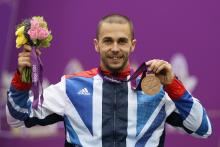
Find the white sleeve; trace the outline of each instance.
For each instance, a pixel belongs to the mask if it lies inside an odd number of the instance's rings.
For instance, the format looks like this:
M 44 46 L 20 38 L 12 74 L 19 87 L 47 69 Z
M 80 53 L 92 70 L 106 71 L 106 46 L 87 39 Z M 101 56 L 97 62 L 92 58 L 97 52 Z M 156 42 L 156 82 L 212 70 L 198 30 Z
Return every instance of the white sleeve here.
M 173 105 L 175 108 L 173 112 L 168 116 L 167 121 L 170 124 L 175 127 L 179 127 L 183 129 L 188 133 L 193 135 L 196 136 L 205 138 L 211 135 L 212 131 L 211 124 L 209 120 L 208 116 L 205 109 L 201 104 L 198 99 L 194 98 L 188 91 L 184 91 L 186 92 L 177 100 L 173 100 L 167 95 L 168 98 L 166 99 L 170 99 L 170 105 Z
M 29 90 L 20 91 L 14 88 L 12 84 L 8 92 L 8 96 L 6 109 L 7 119 L 8 123 L 13 127 L 18 127 L 24 125 L 27 127 L 30 127 L 36 125 L 46 125 L 54 123 L 58 121 L 62 120 L 62 117 L 64 114 L 65 105 L 66 101 L 66 97 L 65 78 L 63 75 L 60 82 L 54 85 L 50 85 L 48 88 L 44 89 L 44 94 L 43 92 L 44 100 L 41 106 L 40 104 L 37 109 L 33 109 L 32 106 L 32 101 L 33 97 L 29 97 L 30 93 Z

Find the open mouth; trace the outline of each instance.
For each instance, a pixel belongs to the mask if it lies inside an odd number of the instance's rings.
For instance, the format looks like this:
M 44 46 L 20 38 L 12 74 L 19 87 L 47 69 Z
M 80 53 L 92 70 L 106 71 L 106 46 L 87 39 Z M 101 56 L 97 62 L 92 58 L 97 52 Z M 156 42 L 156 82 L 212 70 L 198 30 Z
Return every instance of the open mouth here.
M 118 60 L 122 58 L 123 57 L 111 57 L 111 59 L 116 60 Z
M 121 56 L 117 56 L 111 55 L 113 56 L 108 56 L 108 58 L 116 60 L 121 59 L 123 58 L 122 54 Z
M 124 57 L 112 56 L 114 57 L 109 57 L 110 60 L 114 62 L 120 62 L 123 58 Z

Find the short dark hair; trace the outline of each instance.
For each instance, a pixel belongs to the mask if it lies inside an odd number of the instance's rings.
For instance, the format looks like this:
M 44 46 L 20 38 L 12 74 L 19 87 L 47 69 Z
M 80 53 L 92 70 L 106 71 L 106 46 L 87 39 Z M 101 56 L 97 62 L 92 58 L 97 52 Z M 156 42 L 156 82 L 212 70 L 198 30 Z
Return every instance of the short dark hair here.
M 134 39 L 134 30 L 132 21 L 126 16 L 119 14 L 112 14 L 105 16 L 99 21 L 96 33 L 96 37 L 98 40 L 99 36 L 100 30 L 102 23 L 111 23 L 124 24 L 128 23 L 130 28 L 131 35 L 131 39 Z

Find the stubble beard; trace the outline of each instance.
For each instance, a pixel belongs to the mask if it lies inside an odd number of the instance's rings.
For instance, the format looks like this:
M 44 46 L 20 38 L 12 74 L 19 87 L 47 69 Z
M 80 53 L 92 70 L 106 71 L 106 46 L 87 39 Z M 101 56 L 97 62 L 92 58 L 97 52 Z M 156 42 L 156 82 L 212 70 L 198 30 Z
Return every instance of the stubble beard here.
M 109 64 L 107 60 L 108 60 L 108 57 L 106 55 L 101 57 L 102 62 L 106 69 L 110 71 L 113 75 L 116 75 L 122 71 L 123 71 L 123 70 L 127 64 L 128 60 L 128 55 L 126 54 L 124 54 L 122 58 L 123 58 L 123 62 L 122 62 L 121 66 L 117 67 L 113 67 Z

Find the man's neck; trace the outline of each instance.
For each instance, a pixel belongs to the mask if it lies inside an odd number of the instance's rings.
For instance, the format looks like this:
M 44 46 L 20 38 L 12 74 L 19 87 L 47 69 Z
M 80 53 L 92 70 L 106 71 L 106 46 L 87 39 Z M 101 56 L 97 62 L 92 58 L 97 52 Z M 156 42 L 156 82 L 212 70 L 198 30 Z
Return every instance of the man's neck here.
M 111 77 L 115 77 L 124 79 L 125 78 L 129 75 L 130 75 L 130 71 L 131 71 L 129 63 L 122 71 L 118 72 L 112 72 L 109 70 L 105 69 L 100 66 L 99 69 L 104 75 Z

